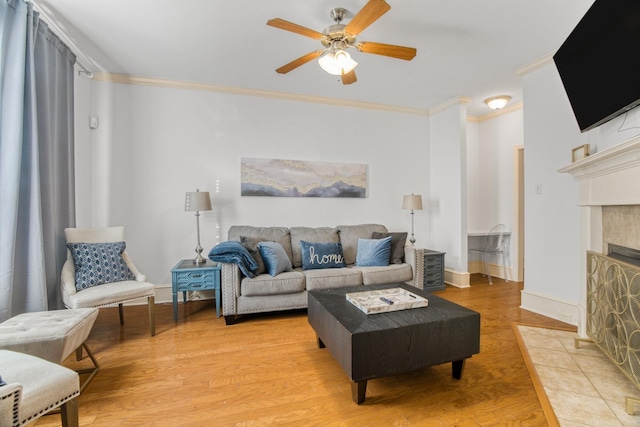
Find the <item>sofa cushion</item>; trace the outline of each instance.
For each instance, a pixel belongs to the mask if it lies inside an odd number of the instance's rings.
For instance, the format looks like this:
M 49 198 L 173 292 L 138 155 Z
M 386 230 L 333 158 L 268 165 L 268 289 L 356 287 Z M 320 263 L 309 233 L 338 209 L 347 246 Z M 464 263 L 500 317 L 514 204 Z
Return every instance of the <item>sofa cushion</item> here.
M 274 277 L 267 274 L 262 274 L 252 278 L 244 278 L 241 282 L 241 288 L 240 292 L 242 296 L 254 296 L 277 295 L 302 292 L 305 288 L 305 275 L 299 271 L 292 271 L 282 273 Z
M 342 250 L 341 243 L 309 242 L 303 240 L 300 242 L 302 249 L 302 261 L 304 270 L 331 268 L 339 268 L 346 267 Z
M 347 268 L 338 268 L 334 269 L 305 270 L 304 273 L 306 277 L 306 290 L 337 288 L 341 287 L 362 285 L 362 273 L 358 270 Z
M 354 264 L 356 260 L 358 241 L 359 238 L 370 239 L 373 232 L 388 233 L 387 227 L 377 224 L 362 224 L 360 225 L 341 225 L 337 227 L 339 231 L 339 236 L 345 258 L 345 262 L 349 265 Z
M 340 242 L 337 228 L 329 227 L 320 227 L 316 228 L 306 227 L 291 227 L 290 231 L 292 251 L 292 264 L 294 268 L 303 266 L 300 241 L 315 242 L 329 242 L 336 243 Z
M 408 234 L 407 232 L 395 232 L 383 233 L 376 232 L 372 233 L 372 239 L 379 239 L 384 238 L 390 236 L 392 237 L 391 246 L 391 251 L 390 264 L 400 264 L 404 262 L 404 248 L 406 244 L 406 241 Z
M 283 272 L 290 271 L 292 270 L 291 262 L 284 249 L 278 242 L 259 242 L 258 246 L 261 256 L 264 262 L 266 271 L 272 276 L 275 276 Z
M 265 241 L 273 241 L 281 244 L 291 261 L 292 259 L 291 239 L 289 229 L 285 227 L 261 227 L 245 226 L 239 225 L 241 226 L 230 226 L 228 234 L 228 240 L 240 241 L 240 237 L 243 236 L 265 239 Z
M 356 260 L 356 265 L 361 266 L 388 266 L 391 252 L 391 236 L 380 239 L 359 239 Z
M 409 281 L 413 279 L 413 272 L 411 266 L 408 264 L 392 264 L 386 267 L 369 267 L 353 266 L 348 269 L 351 270 L 356 270 L 362 273 L 362 280 L 364 285 L 382 284 L 386 283 L 405 282 Z

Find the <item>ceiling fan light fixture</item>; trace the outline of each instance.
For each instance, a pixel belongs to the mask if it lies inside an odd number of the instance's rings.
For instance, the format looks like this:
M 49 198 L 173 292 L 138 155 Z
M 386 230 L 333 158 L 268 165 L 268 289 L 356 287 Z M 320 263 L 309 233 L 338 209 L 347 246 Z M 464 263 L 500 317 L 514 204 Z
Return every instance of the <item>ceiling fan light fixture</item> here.
M 341 76 L 350 72 L 353 71 L 358 64 L 346 51 L 340 49 L 333 51 L 329 51 L 322 55 L 318 60 L 320 67 L 329 74 Z
M 501 95 L 497 96 L 491 97 L 484 101 L 490 109 L 497 110 L 505 107 L 507 104 L 511 99 L 511 97 L 507 95 Z

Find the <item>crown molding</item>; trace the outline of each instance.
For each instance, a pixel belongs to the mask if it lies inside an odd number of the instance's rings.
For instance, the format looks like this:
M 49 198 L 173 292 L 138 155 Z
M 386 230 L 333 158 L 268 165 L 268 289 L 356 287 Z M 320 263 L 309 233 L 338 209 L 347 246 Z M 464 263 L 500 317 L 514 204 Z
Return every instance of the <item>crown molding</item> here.
M 550 53 L 539 58 L 521 66 L 516 69 L 516 73 L 521 76 L 523 76 L 545 66 L 550 63 L 553 63 L 553 57 L 554 53 Z
M 471 101 L 471 97 L 460 96 L 459 97 L 455 97 L 436 106 L 428 110 L 428 115 L 433 115 L 443 111 L 457 105 L 468 105 Z
M 523 102 L 518 102 L 498 110 L 493 111 L 485 115 L 481 116 L 477 118 L 477 122 L 483 122 L 494 118 L 500 116 L 516 111 L 523 109 Z
M 295 94 L 273 91 L 269 91 L 211 84 L 138 76 L 125 74 L 96 72 L 93 78 L 94 81 L 169 88 L 225 93 L 237 95 L 251 96 L 293 101 L 332 105 L 345 107 L 419 115 L 425 116 L 429 116 L 429 110 L 394 106 L 389 105 L 354 101 L 323 97 Z

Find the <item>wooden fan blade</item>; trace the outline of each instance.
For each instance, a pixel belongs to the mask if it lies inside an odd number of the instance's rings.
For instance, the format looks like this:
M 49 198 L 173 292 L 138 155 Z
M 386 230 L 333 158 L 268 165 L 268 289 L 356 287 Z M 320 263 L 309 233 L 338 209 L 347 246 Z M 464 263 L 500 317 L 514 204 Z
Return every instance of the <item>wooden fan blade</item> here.
M 353 35 L 357 35 L 378 19 L 390 9 L 390 5 L 383 0 L 370 0 L 353 18 L 346 26 L 343 30 Z
M 279 18 L 275 18 L 268 21 L 267 25 L 284 30 L 288 31 L 308 37 L 315 39 L 319 39 L 323 36 L 322 33 L 316 31 Z
M 359 51 L 363 52 L 396 58 L 406 60 L 410 60 L 414 58 L 417 52 L 415 48 L 386 44 L 373 42 L 359 42 L 356 47 Z
M 342 81 L 344 85 L 346 85 L 354 83 L 358 80 L 355 73 L 355 69 L 350 72 L 345 74 L 342 74 Z
M 309 53 L 275 70 L 281 74 L 285 74 L 295 69 L 320 56 L 323 52 L 322 50 L 318 50 Z

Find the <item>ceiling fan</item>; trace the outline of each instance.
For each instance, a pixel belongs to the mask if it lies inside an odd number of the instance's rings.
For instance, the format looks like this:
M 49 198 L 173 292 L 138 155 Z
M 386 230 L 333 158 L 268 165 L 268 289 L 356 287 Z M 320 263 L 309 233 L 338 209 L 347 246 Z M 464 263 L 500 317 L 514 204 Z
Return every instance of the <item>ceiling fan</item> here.
M 365 41 L 356 43 L 356 36 L 391 9 L 390 5 L 383 0 L 369 0 L 367 4 L 358 12 L 348 24 L 341 24 L 347 11 L 343 8 L 335 8 L 331 10 L 330 16 L 336 23 L 325 28 L 322 33 L 307 28 L 279 18 L 268 20 L 267 25 L 302 35 L 320 41 L 325 48 L 310 52 L 277 69 L 278 73 L 285 74 L 318 57 L 320 66 L 328 73 L 341 76 L 343 84 L 351 84 L 357 81 L 355 71 L 356 63 L 345 49 L 354 48 L 361 52 L 374 54 L 406 60 L 410 60 L 414 58 L 417 52 L 415 48 Z

